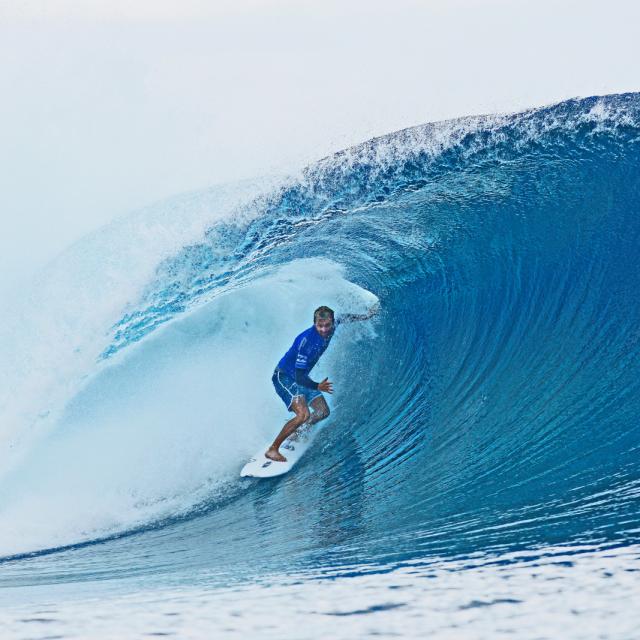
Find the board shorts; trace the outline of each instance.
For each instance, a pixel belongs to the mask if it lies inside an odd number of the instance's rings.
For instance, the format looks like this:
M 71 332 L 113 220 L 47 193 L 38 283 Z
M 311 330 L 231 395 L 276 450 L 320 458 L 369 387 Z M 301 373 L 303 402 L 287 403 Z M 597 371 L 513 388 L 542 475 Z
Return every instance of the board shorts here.
M 272 381 L 276 392 L 286 405 L 287 409 L 291 411 L 291 404 L 294 398 L 298 396 L 303 396 L 308 405 L 316 398 L 324 395 L 320 391 L 297 384 L 288 374 L 281 370 L 276 368 L 272 377 Z

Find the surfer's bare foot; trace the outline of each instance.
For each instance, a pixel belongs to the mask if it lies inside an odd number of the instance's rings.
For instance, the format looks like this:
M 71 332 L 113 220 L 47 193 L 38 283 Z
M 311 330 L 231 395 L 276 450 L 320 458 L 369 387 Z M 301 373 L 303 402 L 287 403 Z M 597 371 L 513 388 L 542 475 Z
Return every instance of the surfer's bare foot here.
M 282 462 L 286 462 L 287 460 L 278 450 L 271 446 L 265 453 L 265 457 L 266 457 L 274 461 Z

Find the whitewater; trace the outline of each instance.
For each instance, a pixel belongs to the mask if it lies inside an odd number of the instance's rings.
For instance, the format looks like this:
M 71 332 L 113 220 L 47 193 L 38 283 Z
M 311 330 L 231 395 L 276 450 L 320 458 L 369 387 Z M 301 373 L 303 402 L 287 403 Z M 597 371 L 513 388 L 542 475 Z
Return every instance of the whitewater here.
M 290 175 L 247 181 L 174 197 L 123 217 L 76 243 L 43 270 L 37 280 L 3 305 L 0 315 L 0 618 L 8 637 L 207 637 L 213 627 L 224 637 L 402 636 L 568 638 L 633 638 L 640 619 L 633 606 L 640 563 L 640 364 L 640 221 L 640 93 L 578 99 L 514 114 L 469 117 L 400 130 L 337 153 Z M 341 313 L 363 313 L 379 302 L 381 311 L 373 320 L 342 327 L 312 375 L 335 382 L 328 422 L 296 469 L 283 478 L 263 481 L 238 477 L 243 464 L 288 418 L 269 381 L 275 364 L 321 303 Z

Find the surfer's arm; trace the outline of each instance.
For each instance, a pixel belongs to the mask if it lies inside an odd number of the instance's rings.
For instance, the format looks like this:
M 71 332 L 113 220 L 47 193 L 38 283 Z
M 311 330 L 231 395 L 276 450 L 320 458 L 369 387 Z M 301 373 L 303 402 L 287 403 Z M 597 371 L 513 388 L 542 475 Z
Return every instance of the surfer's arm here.
M 319 383 L 316 382 L 309 378 L 308 373 L 303 369 L 295 369 L 295 380 L 297 384 L 305 387 L 310 388 L 317 390 Z
M 367 314 L 344 314 L 339 316 L 338 319 L 337 324 L 341 323 L 345 323 L 359 321 L 365 321 L 370 319 L 374 316 L 378 314 L 380 310 L 380 305 L 379 300 L 371 307 Z
M 309 368 L 308 361 L 309 355 L 307 352 L 307 342 L 305 337 L 300 343 L 298 347 L 298 352 L 295 365 L 295 380 L 298 385 L 317 390 L 318 388 L 318 383 L 309 378 L 308 374 Z

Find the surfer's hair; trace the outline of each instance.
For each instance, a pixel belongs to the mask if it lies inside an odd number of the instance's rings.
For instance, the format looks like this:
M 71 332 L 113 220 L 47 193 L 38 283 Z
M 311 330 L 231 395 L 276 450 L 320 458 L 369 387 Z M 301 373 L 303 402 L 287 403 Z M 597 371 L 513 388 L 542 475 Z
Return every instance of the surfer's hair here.
M 326 306 L 320 306 L 315 310 L 314 315 L 314 325 L 318 319 L 325 319 L 330 318 L 332 322 L 335 322 L 334 317 L 334 311 L 330 308 Z

